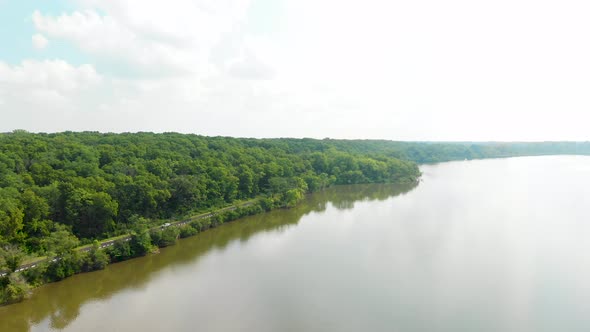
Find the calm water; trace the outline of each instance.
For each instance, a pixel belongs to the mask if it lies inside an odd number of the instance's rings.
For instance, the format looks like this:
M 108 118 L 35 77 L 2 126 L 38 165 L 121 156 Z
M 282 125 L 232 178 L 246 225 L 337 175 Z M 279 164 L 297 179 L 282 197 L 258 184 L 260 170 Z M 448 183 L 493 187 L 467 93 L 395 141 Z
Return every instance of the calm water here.
M 418 187 L 386 185 L 338 187 L 311 196 L 298 207 L 244 219 L 188 239 L 155 255 L 109 266 L 106 270 L 78 276 L 39 288 L 29 301 L 0 309 L 0 331 L 197 331 L 516 331 L 590 331 L 590 157 L 559 156 L 456 162 L 422 167 L 423 180 Z

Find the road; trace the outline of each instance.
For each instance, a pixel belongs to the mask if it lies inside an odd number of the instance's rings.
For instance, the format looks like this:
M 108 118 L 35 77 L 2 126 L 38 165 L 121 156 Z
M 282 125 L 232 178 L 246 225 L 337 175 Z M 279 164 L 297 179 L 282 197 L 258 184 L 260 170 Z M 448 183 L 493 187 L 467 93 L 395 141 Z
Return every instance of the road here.
M 253 200 L 239 205 L 227 207 L 211 213 L 200 215 L 184 220 L 172 223 L 166 223 L 165 226 L 157 226 L 150 229 L 150 230 L 154 230 L 161 229 L 168 227 L 178 227 L 189 223 L 198 220 L 210 218 L 220 213 L 228 211 L 232 211 L 240 207 L 246 207 L 254 204 Z M 132 237 L 130 234 L 125 237 L 118 237 L 118 238 L 101 242 L 99 248 L 103 249 L 114 245 L 118 241 L 130 241 Z M 39 264 L 51 260 L 49 258 L 45 259 L 22 265 L 14 272 L 21 272 L 29 269 L 34 268 Z M 92 248 L 91 246 L 82 248 L 76 250 L 83 252 L 89 252 Z M 0 271 L 0 277 L 6 276 L 8 271 Z M 55 257 L 50 261 L 56 261 L 60 259 L 59 257 Z

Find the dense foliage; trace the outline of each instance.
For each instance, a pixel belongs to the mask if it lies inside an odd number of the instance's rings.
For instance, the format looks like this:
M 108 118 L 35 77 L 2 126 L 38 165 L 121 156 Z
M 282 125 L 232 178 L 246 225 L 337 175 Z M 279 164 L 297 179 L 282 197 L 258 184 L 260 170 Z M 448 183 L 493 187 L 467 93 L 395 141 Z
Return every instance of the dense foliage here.
M 171 133 L 104 134 L 92 132 L 78 133 L 34 134 L 23 131 L 0 134 L 0 249 L 10 246 L 29 255 L 49 256 L 58 254 L 65 257 L 53 266 L 55 279 L 66 277 L 74 271 L 60 268 L 67 265 L 71 249 L 78 245 L 152 226 L 162 219 L 174 218 L 221 207 L 237 201 L 263 196 L 271 199 L 270 206 L 293 206 L 308 192 L 319 190 L 332 184 L 382 182 L 414 182 L 420 173 L 414 163 L 378 154 L 370 156 L 343 149 L 339 146 L 324 141 L 279 139 L 268 140 L 209 137 Z M 153 236 L 162 237 L 153 243 L 159 246 L 169 244 L 172 230 Z M 82 264 L 80 269 L 88 269 L 92 266 L 101 266 L 103 259 Z M 57 253 L 55 243 L 68 244 Z M 192 231 L 181 230 L 185 236 Z
M 48 249 L 47 254 L 55 259 L 49 259 L 36 263 L 35 268 L 30 268 L 20 273 L 15 273 L 25 257 L 24 253 L 17 247 L 12 245 L 4 246 L 0 252 L 0 272 L 3 268 L 7 275 L 0 276 L 0 305 L 16 302 L 23 300 L 32 286 L 64 279 L 78 273 L 103 269 L 110 263 L 119 262 L 144 255 L 156 251 L 160 248 L 172 245 L 180 238 L 191 236 L 206 230 L 248 215 L 252 215 L 284 205 L 279 196 L 269 196 L 249 203 L 237 208 L 223 209 L 210 215 L 186 219 L 187 223 L 179 227 L 172 226 L 163 226 L 135 231 L 129 236 L 122 237 L 111 246 L 101 249 L 97 240 L 87 249 L 77 247 L 79 243 L 78 239 L 61 226 L 59 231 L 52 233 L 50 237 L 43 240 Z
M 102 238 L 129 229 L 142 218 L 154 219 L 167 218 L 223 205 L 239 199 L 253 198 L 260 194 L 282 194 L 288 206 L 305 192 L 317 190 L 334 183 L 352 183 L 413 181 L 419 173 L 415 164 L 385 157 L 368 157 L 339 149 L 326 144 L 319 149 L 312 145 L 306 147 L 291 140 L 261 140 L 174 134 L 110 134 L 88 133 L 33 134 L 18 131 L 0 136 L 0 243 L 11 243 L 23 246 L 28 252 L 43 251 L 42 240 L 56 230 L 56 225 L 65 225 L 80 239 Z
M 28 285 L 63 279 L 75 273 L 103 268 L 106 264 L 146 254 L 156 248 L 173 244 L 178 237 L 186 237 L 244 215 L 280 207 L 292 207 L 308 192 L 316 191 L 333 184 L 392 182 L 415 182 L 419 175 L 418 163 L 493 157 L 550 154 L 590 154 L 590 143 L 418 143 L 371 140 L 255 139 L 215 137 L 169 133 L 104 134 L 95 132 L 44 134 L 33 134 L 23 131 L 0 134 L 0 270 L 9 272 L 0 279 L 0 303 L 20 300 L 26 293 Z M 215 209 L 254 198 L 258 200 L 248 208 L 225 212 L 210 218 L 196 220 L 185 226 L 154 230 L 153 226 L 161 224 L 163 219 L 177 218 Z M 30 256 L 59 257 L 25 273 L 14 273 L 23 261 Z M 128 233 L 136 234 L 128 241 L 120 241 L 106 250 L 99 249 L 97 240 Z M 80 245 L 94 243 L 89 251 L 74 250 Z
M 447 142 L 401 142 L 381 140 L 328 140 L 331 145 L 342 151 L 357 154 L 386 156 L 400 159 L 413 161 L 417 163 L 434 163 L 454 160 L 513 157 L 518 156 L 551 155 L 590 155 L 590 142 Z

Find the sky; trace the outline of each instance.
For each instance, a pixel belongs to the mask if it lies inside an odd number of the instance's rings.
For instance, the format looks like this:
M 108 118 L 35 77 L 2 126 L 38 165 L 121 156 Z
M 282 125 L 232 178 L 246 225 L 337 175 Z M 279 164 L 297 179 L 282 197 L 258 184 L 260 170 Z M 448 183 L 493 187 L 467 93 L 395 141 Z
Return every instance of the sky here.
M 590 3 L 582 0 L 416 0 L 410 1 L 356 0 L 116 0 L 0 0 L 0 133 L 20 129 L 36 132 L 80 131 L 131 132 L 141 131 L 194 133 L 208 136 L 350 138 L 426 141 L 507 141 L 590 140 Z

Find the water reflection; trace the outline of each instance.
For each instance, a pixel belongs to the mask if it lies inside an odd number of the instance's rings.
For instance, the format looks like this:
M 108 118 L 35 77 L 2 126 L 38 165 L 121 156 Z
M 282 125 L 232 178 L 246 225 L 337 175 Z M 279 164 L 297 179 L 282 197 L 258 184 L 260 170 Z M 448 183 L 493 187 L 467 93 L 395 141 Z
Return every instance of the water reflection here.
M 354 209 L 356 201 L 382 201 L 397 195 L 404 194 L 416 187 L 415 183 L 405 185 L 362 185 L 333 187 L 319 193 L 307 196 L 303 203 L 289 210 L 279 210 L 264 214 L 243 219 L 203 233 L 195 237 L 183 240 L 177 245 L 163 250 L 159 255 L 152 255 L 109 266 L 104 270 L 91 273 L 78 275 L 64 281 L 43 286 L 35 292 L 32 298 L 25 302 L 0 308 L 0 332 L 29 331 L 34 326 L 43 329 L 64 329 L 79 316 L 81 307 L 89 303 L 99 303 L 111 298 L 114 294 L 142 289 L 162 270 L 195 263 L 203 255 L 214 250 L 222 250 L 235 241 L 246 244 L 254 235 L 264 232 L 276 232 L 281 233 L 297 224 L 303 216 L 313 212 L 318 213 L 324 212 L 329 204 L 340 210 Z

